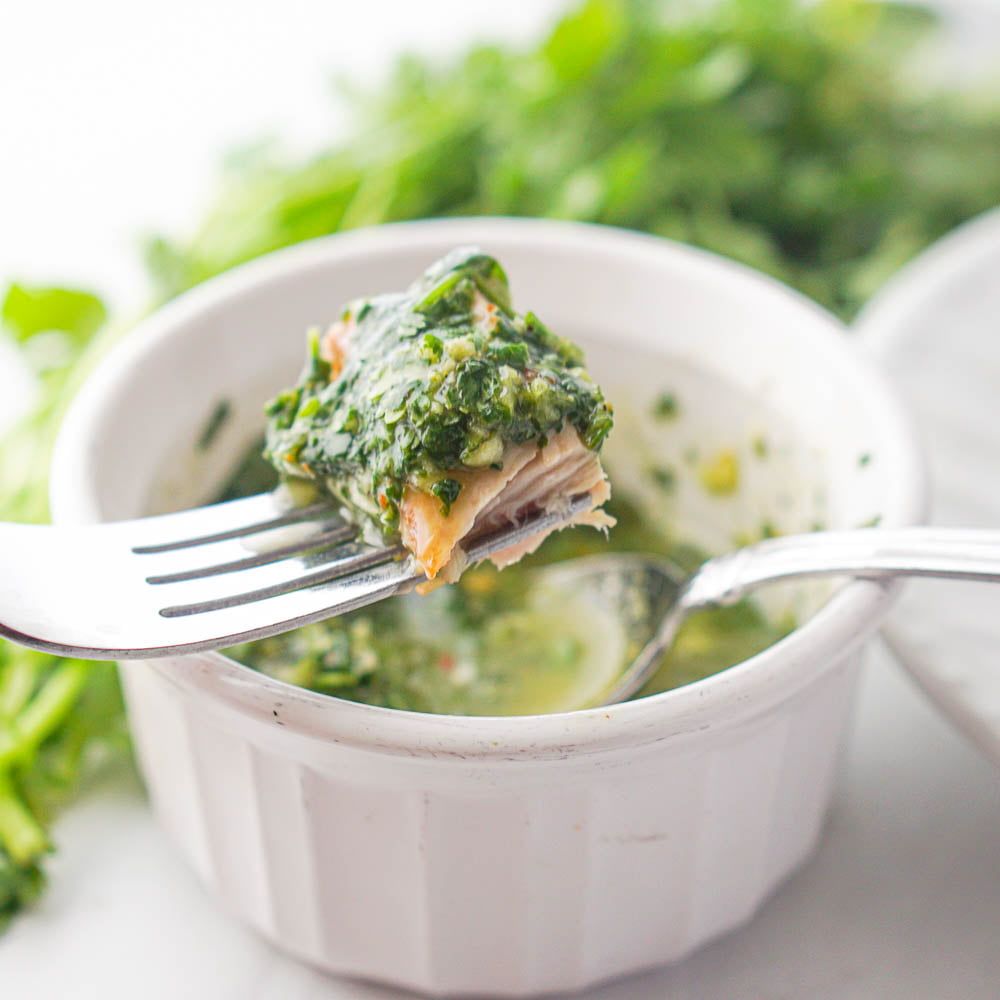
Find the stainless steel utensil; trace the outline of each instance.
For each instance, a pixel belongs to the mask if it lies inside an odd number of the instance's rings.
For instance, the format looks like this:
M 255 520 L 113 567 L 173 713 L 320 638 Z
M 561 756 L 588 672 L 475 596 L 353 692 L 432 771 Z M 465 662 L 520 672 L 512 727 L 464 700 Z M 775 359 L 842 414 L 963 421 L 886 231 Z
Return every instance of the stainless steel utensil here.
M 890 529 L 872 528 L 838 532 L 821 532 L 770 539 L 708 561 L 688 578 L 668 560 L 651 556 L 626 554 L 590 557 L 561 564 L 543 571 L 551 576 L 547 583 L 591 590 L 603 604 L 613 603 L 626 630 L 630 648 L 639 651 L 599 703 L 612 704 L 633 697 L 651 677 L 664 653 L 669 649 L 683 620 L 700 609 L 733 603 L 761 585 L 794 578 L 841 576 L 887 581 L 899 577 L 927 577 L 1000 582 L 1000 531 L 929 527 Z
M 376 547 L 356 540 L 357 531 L 325 503 L 297 507 L 280 491 L 173 514 L 76 528 L 0 523 L 0 635 L 33 648 L 67 656 L 104 659 L 147 658 L 221 647 L 271 635 L 364 606 L 410 589 L 424 578 L 402 546 Z M 573 498 L 564 511 L 530 516 L 518 525 L 478 539 L 465 550 L 470 563 L 569 520 L 592 504 L 589 495 Z

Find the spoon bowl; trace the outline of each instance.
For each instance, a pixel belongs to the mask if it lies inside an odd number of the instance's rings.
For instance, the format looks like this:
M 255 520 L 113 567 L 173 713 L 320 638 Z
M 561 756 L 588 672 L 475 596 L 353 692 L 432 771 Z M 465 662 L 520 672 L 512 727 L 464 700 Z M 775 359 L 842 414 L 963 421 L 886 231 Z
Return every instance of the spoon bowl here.
M 562 563 L 540 571 L 540 586 L 570 589 L 577 597 L 585 596 L 606 612 L 610 609 L 625 636 L 623 670 L 596 703 L 605 706 L 634 697 L 655 672 L 664 654 L 670 649 L 681 625 L 695 611 L 734 603 L 759 586 L 788 579 L 833 576 L 889 581 L 898 577 L 927 577 L 1000 583 L 1000 531 L 951 528 L 911 527 L 896 529 L 867 528 L 838 532 L 820 532 L 770 539 L 709 560 L 689 577 L 667 558 L 640 554 L 597 556 Z
M 625 700 L 635 694 L 650 677 L 688 613 L 680 600 L 688 574 L 664 557 L 640 553 L 624 553 L 612 555 L 595 555 L 553 564 L 537 571 L 535 587 L 571 593 L 576 599 L 592 605 L 620 626 L 623 638 L 621 666 L 610 686 L 602 692 L 596 704 L 611 704 Z

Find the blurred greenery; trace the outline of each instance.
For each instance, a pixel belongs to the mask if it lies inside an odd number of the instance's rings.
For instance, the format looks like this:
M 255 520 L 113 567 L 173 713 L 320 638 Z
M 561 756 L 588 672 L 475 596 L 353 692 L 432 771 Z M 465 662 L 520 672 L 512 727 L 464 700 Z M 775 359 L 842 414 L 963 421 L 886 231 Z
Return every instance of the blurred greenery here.
M 348 139 L 311 158 L 290 162 L 265 145 L 234 161 L 211 211 L 192 240 L 153 240 L 147 255 L 160 297 L 169 297 L 246 259 L 302 239 L 389 220 L 452 215 L 500 214 L 581 219 L 648 231 L 707 247 L 777 275 L 849 319 L 891 273 L 921 248 L 969 216 L 1000 202 L 1000 105 L 918 87 L 907 69 L 907 56 L 934 29 L 934 17 L 919 7 L 832 0 L 805 8 L 791 0 L 728 0 L 682 16 L 690 3 L 588 0 L 562 21 L 543 44 L 526 52 L 492 45 L 476 47 L 450 66 L 409 55 L 398 63 L 390 82 L 371 93 L 351 96 L 356 127 Z
M 0 639 L 0 930 L 27 904 L 36 899 L 44 886 L 42 859 L 51 847 L 46 828 L 62 805 L 71 800 L 108 759 L 120 759 L 129 752 L 114 664 L 78 661 L 39 654 Z M 11 284 L 0 308 L 4 331 L 15 339 L 39 381 L 38 403 L 25 421 L 0 438 L 0 519 L 35 523 L 48 519 L 47 486 L 49 455 L 65 405 L 85 373 L 115 335 L 110 327 L 99 333 L 107 318 L 103 302 L 93 294 L 78 290 Z
M 910 55 L 936 31 L 932 14 L 917 6 L 836 0 L 801 6 L 793 0 L 727 0 L 705 5 L 683 0 L 584 0 L 534 48 L 479 45 L 449 65 L 413 55 L 399 59 L 390 79 L 370 92 L 348 95 L 356 123 L 347 138 L 310 157 L 290 161 L 268 144 L 231 158 L 215 203 L 193 237 L 154 239 L 146 250 L 157 303 L 264 252 L 324 234 L 387 221 L 451 215 L 499 214 L 579 219 L 639 229 L 707 247 L 776 275 L 848 318 L 912 255 L 957 224 L 1000 201 L 1000 101 L 927 88 L 910 71 Z M 0 923 L 40 893 L 49 819 L 93 771 L 93 761 L 124 752 L 119 695 L 110 666 L 59 660 L 0 643 Z M 27 420 L 0 440 L 0 517 L 9 520 L 45 520 L 47 456 L 66 400 L 119 330 L 106 324 L 100 300 L 83 291 L 13 285 L 2 306 L 2 322 L 42 378 L 39 405 Z

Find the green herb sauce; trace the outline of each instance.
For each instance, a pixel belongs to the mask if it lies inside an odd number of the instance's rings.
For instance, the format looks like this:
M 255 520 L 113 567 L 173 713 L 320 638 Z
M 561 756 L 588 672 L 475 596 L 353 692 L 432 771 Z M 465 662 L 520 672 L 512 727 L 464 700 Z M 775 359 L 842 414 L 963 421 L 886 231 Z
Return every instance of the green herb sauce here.
M 341 318 L 354 329 L 339 373 L 322 354 L 318 332 L 312 332 L 310 357 L 297 385 L 269 403 L 266 456 L 282 474 L 318 480 L 352 511 L 366 515 L 388 534 L 398 530 L 399 506 L 406 484 L 438 497 L 446 514 L 462 488 L 448 471 L 499 466 L 505 445 L 537 440 L 542 444 L 566 425 L 574 425 L 587 448 L 598 449 L 612 426 L 611 406 L 584 370 L 581 350 L 548 329 L 534 314 L 517 315 L 512 309 L 507 278 L 497 261 L 476 249 L 458 249 L 435 264 L 404 293 L 382 295 L 352 303 Z

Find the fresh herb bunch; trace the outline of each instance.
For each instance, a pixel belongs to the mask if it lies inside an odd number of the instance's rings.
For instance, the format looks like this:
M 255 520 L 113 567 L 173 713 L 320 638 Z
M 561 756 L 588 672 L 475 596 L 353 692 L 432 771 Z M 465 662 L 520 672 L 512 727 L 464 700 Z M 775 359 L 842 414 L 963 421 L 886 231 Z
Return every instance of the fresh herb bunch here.
M 956 95 L 918 90 L 906 70 L 907 56 L 935 22 L 919 7 L 844 0 L 803 5 L 793 0 L 731 0 L 695 5 L 679 0 L 589 0 L 564 19 L 540 46 L 524 51 L 490 45 L 475 48 L 451 66 L 414 56 L 401 60 L 389 84 L 352 99 L 358 125 L 353 137 L 308 160 L 288 163 L 275 150 L 259 149 L 235 165 L 202 228 L 189 242 L 154 241 L 148 256 L 162 296 L 171 296 L 224 269 L 289 243 L 362 225 L 424 217 L 498 214 L 580 219 L 643 230 L 707 247 L 782 278 L 849 318 L 898 267 L 929 242 L 1000 199 L 1000 108 L 978 106 Z
M 0 640 L 0 929 L 26 904 L 36 898 L 45 883 L 40 863 L 51 846 L 45 827 L 58 808 L 75 794 L 101 760 L 127 752 L 118 685 L 112 664 L 71 660 L 40 654 Z M 89 293 L 57 288 L 29 288 L 15 284 L 7 291 L 0 314 L 4 330 L 20 345 L 40 380 L 39 404 L 29 417 L 0 440 L 0 515 L 6 520 L 36 522 L 48 520 L 47 489 L 48 455 L 66 400 L 101 348 L 105 338 L 95 336 L 107 318 L 101 301 Z
M 659 233 L 718 251 L 778 276 L 849 318 L 903 262 L 944 232 L 1000 201 L 1000 110 L 955 94 L 919 91 L 906 71 L 909 53 L 933 28 L 934 18 L 919 7 L 848 0 L 823 0 L 805 7 L 792 0 L 729 0 L 693 6 L 683 0 L 585 0 L 533 49 L 478 46 L 450 66 L 413 56 L 400 60 L 389 83 L 352 99 L 358 124 L 351 137 L 306 160 L 289 162 L 267 148 L 236 158 L 217 201 L 192 240 L 154 239 L 147 251 L 158 302 L 266 251 L 320 235 L 385 221 L 449 215 L 501 214 L 583 219 Z M 0 743 L 13 751 L 0 750 L 0 920 L 36 894 L 42 882 L 38 864 L 48 844 L 44 826 L 56 801 L 75 790 L 90 748 L 112 745 L 120 713 L 112 675 L 106 664 L 84 666 L 20 651 L 0 641 Z M 54 430 L 71 388 L 114 333 L 93 337 L 104 310 L 94 297 L 64 290 L 12 288 L 4 306 L 4 323 L 42 367 L 40 408 L 26 423 L 0 440 L 0 518 L 41 521 L 46 515 L 46 469 Z
M 298 384 L 268 404 L 267 457 L 281 473 L 322 481 L 338 492 L 350 509 L 364 512 L 386 532 L 398 531 L 399 507 L 408 483 L 439 497 L 446 515 L 462 488 L 452 471 L 499 465 L 506 446 L 537 439 L 541 445 L 566 424 L 574 425 L 585 445 L 596 451 L 612 426 L 611 408 L 584 369 L 581 350 L 547 328 L 534 314 L 519 315 L 512 309 L 507 278 L 497 260 L 474 248 L 460 248 L 434 264 L 405 293 L 390 293 L 352 303 L 324 342 L 314 332 L 311 355 Z M 335 337 L 349 328 L 351 344 L 345 356 Z

